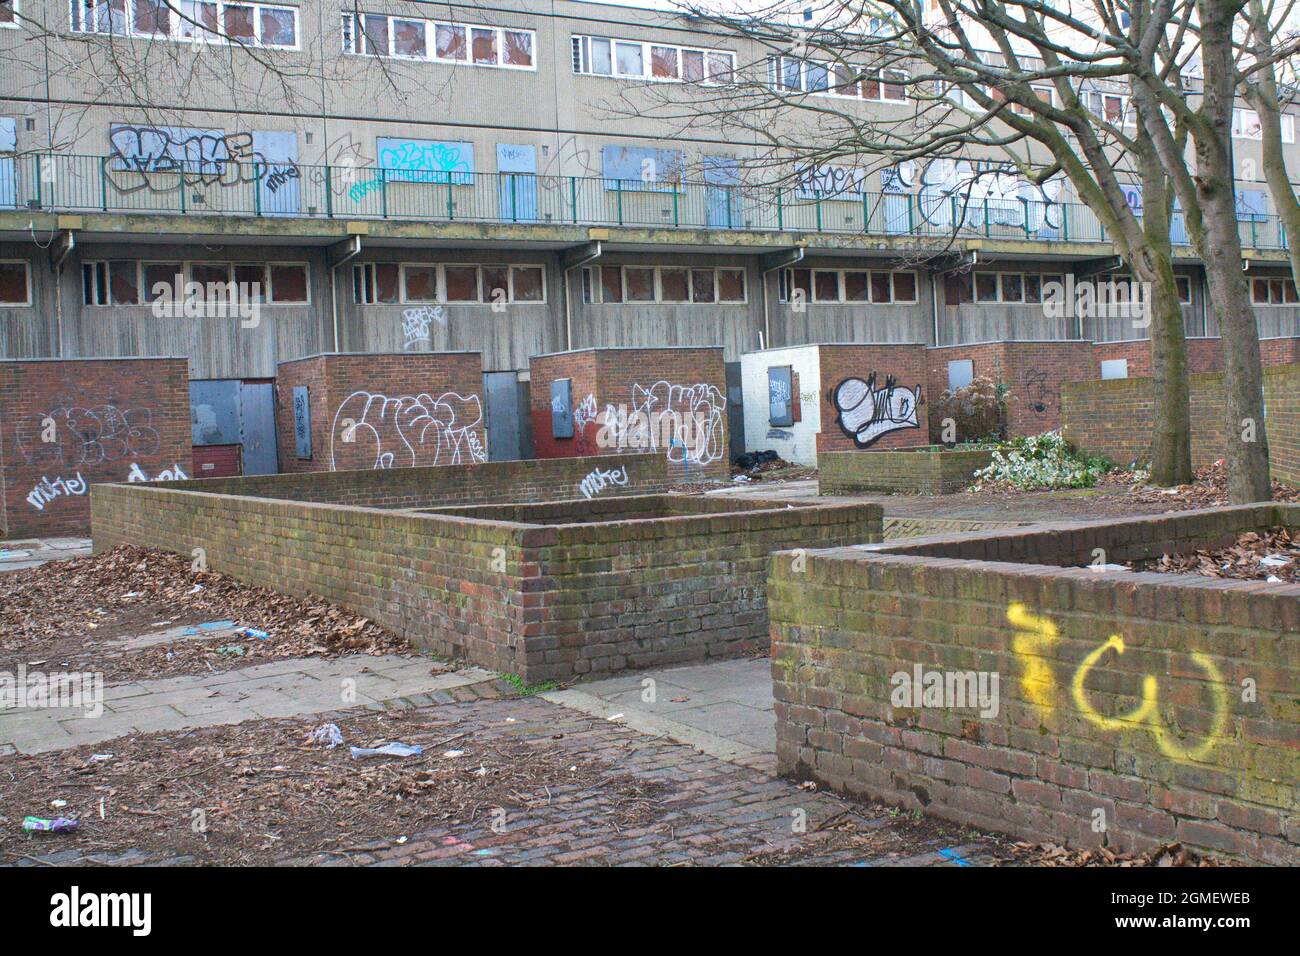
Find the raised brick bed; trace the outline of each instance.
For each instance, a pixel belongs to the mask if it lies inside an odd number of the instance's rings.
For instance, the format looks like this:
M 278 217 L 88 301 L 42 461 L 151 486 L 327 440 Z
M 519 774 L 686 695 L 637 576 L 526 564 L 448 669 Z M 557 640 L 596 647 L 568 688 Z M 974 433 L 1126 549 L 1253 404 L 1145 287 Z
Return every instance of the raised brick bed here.
M 1300 715 L 1294 698 L 1300 683 L 1300 585 L 1089 569 L 1094 560 L 1114 563 L 1227 544 L 1243 531 L 1300 526 L 1300 506 L 1262 504 L 1133 519 L 910 540 L 867 550 L 839 549 L 773 557 L 769 586 L 780 771 L 957 821 L 1036 840 L 1130 850 L 1176 840 L 1202 850 L 1261 863 L 1300 864 Z M 928 686 L 934 673 L 955 689 L 998 677 L 994 708 L 953 698 L 908 698 L 915 685 Z
M 975 471 L 989 465 L 992 452 L 987 449 L 949 449 L 942 446 L 929 446 L 918 449 L 891 451 L 823 452 L 818 455 L 819 491 L 821 495 L 849 495 L 877 491 L 896 493 L 947 494 L 957 492 L 969 485 Z
M 195 491 L 203 482 L 184 487 L 104 485 L 91 496 L 96 550 L 126 543 L 144 544 L 188 554 L 201 547 L 209 567 L 295 595 L 315 594 L 361 613 L 425 648 L 520 676 L 527 683 L 765 650 L 768 636 L 764 582 L 769 553 L 783 549 L 880 541 L 881 509 L 874 505 L 802 505 L 681 496 L 594 498 L 554 504 L 412 510 L 392 510 Z

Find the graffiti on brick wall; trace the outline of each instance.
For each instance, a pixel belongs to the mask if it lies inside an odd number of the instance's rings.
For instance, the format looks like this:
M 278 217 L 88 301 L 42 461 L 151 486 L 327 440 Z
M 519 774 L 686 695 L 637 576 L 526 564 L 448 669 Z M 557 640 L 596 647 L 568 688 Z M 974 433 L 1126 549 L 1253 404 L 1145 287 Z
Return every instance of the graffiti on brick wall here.
M 154 482 L 178 480 L 184 480 L 189 477 L 177 463 L 173 463 L 172 467 L 163 469 L 162 471 L 151 477 L 142 469 L 138 463 L 132 463 L 126 480 L 131 483 L 146 482 Z
M 703 465 L 722 459 L 724 452 L 726 399 L 716 386 L 705 384 L 683 385 L 661 380 L 647 388 L 639 384 L 632 385 L 632 407 L 607 405 L 598 444 L 602 447 L 635 448 L 648 451 L 665 450 L 668 461 Z
M 580 455 L 593 454 L 598 453 L 588 432 L 589 427 L 596 423 L 599 416 L 596 399 L 593 393 L 588 393 L 582 400 L 573 407 L 572 414 L 575 442 L 575 452 Z
M 846 378 L 830 391 L 828 399 L 837 411 L 836 422 L 844 434 L 852 439 L 858 448 L 867 448 L 885 434 L 898 430 L 919 428 L 917 408 L 923 401 L 921 384 L 912 389 L 897 386 L 893 376 L 886 377 L 883 387 L 876 388 L 877 373 L 873 370 L 866 380 L 854 377 Z
M 1052 384 L 1046 371 L 1031 368 L 1026 373 L 1022 386 L 1027 405 L 1034 413 L 1043 414 L 1054 406 L 1059 407 L 1059 390 Z
M 70 468 L 88 467 L 107 462 L 153 456 L 159 450 L 159 437 L 152 425 L 151 411 L 145 408 L 122 409 L 110 404 L 86 407 L 63 403 L 45 412 L 27 416 L 17 421 L 15 428 L 16 445 L 27 464 L 41 466 L 58 464 Z
M 620 486 L 626 486 L 630 480 L 625 466 L 608 469 L 597 468 L 587 474 L 579 484 L 579 488 L 585 499 L 590 499 L 598 495 L 611 485 Z
M 1161 753 L 1178 762 L 1201 761 L 1214 750 L 1227 727 L 1229 706 L 1224 677 L 1212 659 L 1202 652 L 1190 651 L 1188 656 L 1205 677 L 1202 687 L 1210 696 L 1211 727 L 1203 738 L 1195 742 L 1184 742 L 1182 735 L 1170 730 L 1159 710 L 1159 678 L 1149 674 L 1143 677 L 1139 703 L 1125 712 L 1110 715 L 1102 713 L 1092 702 L 1087 687 L 1088 676 L 1109 654 L 1124 655 L 1126 648 L 1122 635 L 1114 634 L 1087 654 L 1071 676 L 1069 691 L 1074 709 L 1087 723 L 1104 731 L 1144 729 L 1152 735 Z M 1014 630 L 1012 648 L 1021 665 L 1021 686 L 1023 695 L 1044 721 L 1058 709 L 1057 692 L 1060 688 L 1047 656 L 1061 640 L 1057 626 L 1048 618 L 1030 613 L 1023 604 L 1013 603 L 1007 609 L 1007 618 Z
M 53 481 L 47 476 L 43 476 L 26 496 L 26 502 L 38 511 L 44 511 L 45 507 L 59 497 L 85 495 L 88 485 L 80 472 L 73 478 L 56 477 Z
M 425 393 L 397 397 L 357 390 L 340 404 L 334 417 L 331 433 L 331 471 L 338 468 L 337 461 L 346 445 L 355 444 L 357 458 L 371 462 L 370 467 L 376 469 L 433 465 L 486 462 L 486 454 L 478 433 L 482 420 L 481 402 L 478 395 L 463 396 L 454 392 L 447 392 L 435 398 Z

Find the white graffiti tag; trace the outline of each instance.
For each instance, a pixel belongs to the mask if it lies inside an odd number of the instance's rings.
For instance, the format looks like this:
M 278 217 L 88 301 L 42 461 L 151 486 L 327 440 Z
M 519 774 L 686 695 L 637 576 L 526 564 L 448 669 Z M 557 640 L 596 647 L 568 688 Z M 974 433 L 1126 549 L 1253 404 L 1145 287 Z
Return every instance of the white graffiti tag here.
M 897 387 L 892 376 L 886 378 L 883 388 L 875 389 L 876 374 L 873 370 L 866 381 L 856 377 L 844 379 L 831 392 L 828 399 L 838 412 L 836 420 L 842 431 L 860 448 L 868 447 L 886 433 L 904 428 L 918 428 L 917 406 L 922 402 L 922 388 L 919 384 L 913 389 Z
M 596 400 L 594 394 L 590 393 L 573 409 L 573 422 L 575 430 L 580 433 L 592 422 L 596 421 L 598 414 Z
M 715 386 L 706 384 L 676 385 L 661 380 L 647 389 L 635 384 L 632 389 L 634 411 L 644 414 L 653 422 L 658 418 L 659 427 L 650 428 L 650 445 L 652 449 L 667 445 L 667 456 L 670 461 L 688 461 L 702 465 L 722 458 L 725 451 L 723 444 L 726 400 Z M 664 421 L 672 422 L 672 430 L 665 434 Z
M 60 405 L 43 414 L 30 415 L 15 422 L 15 436 L 18 450 L 28 464 L 60 464 L 66 467 L 92 466 L 125 458 L 151 457 L 159 448 L 159 436 L 151 424 L 151 411 L 141 408 L 122 410 L 113 405 L 104 404 L 88 408 L 69 405 Z
M 463 396 L 453 392 L 447 392 L 435 398 L 425 393 L 391 398 L 381 394 L 357 390 L 340 404 L 334 417 L 331 435 L 331 470 L 337 470 L 336 460 L 349 444 L 356 444 L 357 452 L 352 457 L 359 461 L 368 461 L 373 469 L 481 462 L 487 459 L 479 434 L 482 417 L 481 401 L 478 395 Z
M 608 470 L 597 468 L 586 475 L 580 484 L 579 489 L 586 499 L 590 499 L 604 491 L 609 485 L 626 486 L 629 480 L 628 474 L 625 466 Z
M 156 482 L 178 480 L 184 480 L 189 477 L 178 464 L 174 463 L 171 469 L 165 469 L 151 479 L 137 463 L 133 463 L 127 478 L 128 483 L 134 483 L 156 481 Z
M 444 327 L 448 324 L 443 306 L 427 307 L 405 309 L 402 314 L 403 318 L 404 350 L 411 350 L 413 346 L 430 343 L 429 329 L 433 321 Z
M 78 473 L 75 478 L 66 479 L 59 477 L 51 481 L 47 476 L 43 476 L 26 497 L 27 502 L 38 511 L 43 511 L 46 505 L 61 496 L 81 496 L 86 494 L 87 485 L 82 475 Z

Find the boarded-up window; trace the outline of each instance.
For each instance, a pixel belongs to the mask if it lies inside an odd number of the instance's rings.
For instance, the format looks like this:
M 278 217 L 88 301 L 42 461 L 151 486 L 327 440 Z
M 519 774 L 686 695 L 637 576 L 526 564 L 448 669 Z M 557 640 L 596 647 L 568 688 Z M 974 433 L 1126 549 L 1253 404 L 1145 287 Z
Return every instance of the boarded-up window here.
M 985 273 L 976 275 L 975 280 L 975 294 L 977 302 L 993 302 L 998 300 L 998 278 L 996 274 Z
M 111 300 L 114 305 L 134 305 L 139 303 L 138 274 L 137 264 L 133 261 L 114 261 L 109 264 L 109 271 Z
M 510 296 L 509 275 L 509 269 L 505 266 L 483 266 L 482 271 L 482 283 L 485 300 L 490 303 L 498 301 L 508 301 Z
M 513 274 L 514 302 L 540 302 L 544 300 L 544 282 L 542 269 L 538 267 L 514 267 Z
M 1024 290 L 1021 274 L 1008 273 L 1001 276 L 1001 299 L 1005 302 L 1022 302 L 1024 298 Z
M 29 305 L 29 297 L 27 264 L 23 262 L 1 262 L 0 267 L 0 303 L 11 305 Z
M 955 391 L 970 385 L 973 380 L 973 361 L 968 359 L 954 360 L 948 363 L 948 391 Z
M 190 276 L 193 281 L 199 283 L 203 288 L 205 298 L 210 301 L 220 301 L 227 298 L 227 284 L 231 282 L 231 271 L 228 263 L 193 263 L 190 269 Z
M 769 424 L 774 427 L 790 427 L 794 422 L 792 410 L 792 369 L 788 365 L 779 367 L 769 367 L 768 372 L 769 396 Z
M 266 268 L 259 264 L 235 264 L 234 269 L 234 280 L 236 284 L 238 298 L 245 302 L 261 302 L 268 301 L 269 291 L 266 276 Z
M 717 273 L 719 293 L 718 297 L 720 302 L 744 302 L 746 297 L 745 282 L 745 272 L 740 269 L 719 269 Z
M 713 270 L 705 269 L 701 270 L 693 270 L 691 276 L 691 283 L 692 301 L 698 303 L 711 303 L 715 301 L 715 274 Z
M 894 273 L 893 279 L 894 293 L 894 301 L 908 303 L 917 301 L 916 274 L 911 272 Z
M 679 79 L 678 49 L 671 47 L 651 46 L 652 77 L 666 79 Z
M 555 379 L 551 383 L 551 397 L 552 437 L 557 438 L 574 438 L 573 420 L 572 416 L 571 379 Z
M 619 303 L 624 301 L 622 277 L 622 270 L 618 267 L 611 267 L 605 266 L 600 269 L 601 279 L 602 302 L 609 303 Z
M 871 302 L 876 303 L 887 303 L 892 302 L 892 293 L 891 274 L 886 272 L 871 272 Z
M 845 301 L 862 302 L 868 301 L 869 296 L 868 289 L 868 272 L 850 271 L 845 273 Z
M 840 302 L 840 292 L 839 273 L 835 271 L 819 271 L 814 272 L 814 282 L 815 300 L 819 302 Z
M 950 305 L 973 302 L 973 287 L 972 278 L 969 273 L 949 273 L 945 278 L 945 304 Z
M 1042 290 L 1042 284 L 1040 275 L 1024 275 L 1025 302 L 1030 303 L 1037 303 L 1041 302 Z
M 405 302 L 432 302 L 436 300 L 437 291 L 436 272 L 436 266 L 409 266 L 404 267 L 405 295 Z
M 167 36 L 170 32 L 170 11 L 166 3 L 161 0 L 134 0 L 133 32 L 139 35 L 156 35 Z M 239 7 L 234 9 L 252 10 L 246 7 Z
M 476 266 L 445 266 L 446 298 L 447 302 L 472 302 L 479 301 L 478 270 Z
M 625 270 L 626 288 L 626 299 L 631 302 L 644 301 L 655 301 L 654 269 L 629 267 Z
M 471 29 L 471 40 L 473 56 L 473 61 L 477 64 L 495 65 L 498 61 L 497 44 L 497 31 L 486 29 Z
M 466 42 L 465 29 L 462 27 L 443 24 L 437 24 L 435 31 L 436 54 L 439 59 L 462 60 L 466 59 Z
M 298 264 L 283 264 L 270 266 L 272 302 L 281 303 L 304 303 L 308 301 L 307 277 L 307 266 Z
M 667 302 L 684 302 L 689 300 L 688 273 L 686 269 L 677 269 L 663 268 L 661 272 L 661 300 Z
M 529 67 L 533 65 L 532 34 L 518 31 L 503 31 L 503 62 L 507 65 Z
M 146 303 L 161 299 L 166 300 L 180 297 L 182 289 L 177 288 L 178 282 L 183 285 L 183 279 L 180 275 L 183 266 L 178 262 L 160 263 L 146 263 L 143 267 L 143 283 Z
M 425 23 L 420 21 L 393 19 L 393 51 L 396 55 L 422 58 L 426 57 L 427 52 L 426 29 Z
M 391 304 L 399 302 L 399 266 L 394 263 L 380 263 L 374 265 L 374 301 L 380 303 Z
M 227 36 L 238 40 L 251 41 L 255 37 L 253 7 L 238 5 L 226 5 L 223 11 L 225 32 Z

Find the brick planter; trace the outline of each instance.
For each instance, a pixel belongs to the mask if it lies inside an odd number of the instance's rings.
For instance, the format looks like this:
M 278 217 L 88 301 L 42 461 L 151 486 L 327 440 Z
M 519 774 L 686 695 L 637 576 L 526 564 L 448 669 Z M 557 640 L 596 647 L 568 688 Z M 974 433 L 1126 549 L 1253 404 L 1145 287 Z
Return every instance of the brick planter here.
M 938 817 L 1038 840 L 1136 850 L 1175 840 L 1205 851 L 1268 864 L 1300 864 L 1300 715 L 1294 699 L 1300 680 L 1300 586 L 1180 575 L 1087 569 L 1097 547 L 1114 563 L 1231 542 L 1241 531 L 1300 525 L 1300 507 L 1268 503 L 1139 519 L 913 540 L 866 550 L 814 551 L 797 570 L 788 555 L 773 555 L 769 585 L 780 772 L 818 780 L 833 788 L 924 810 Z M 956 691 L 955 675 L 999 680 L 994 708 L 951 696 L 917 700 L 909 694 L 930 672 Z
M 942 446 L 928 446 L 915 450 L 847 452 L 823 452 L 818 455 L 819 491 L 821 495 L 848 495 L 879 491 L 895 493 L 947 494 L 957 492 L 969 485 L 975 471 L 990 464 L 992 451 L 987 449 L 949 449 Z
M 294 595 L 314 594 L 353 609 L 423 647 L 520 676 L 527 683 L 737 654 L 767 648 L 768 634 L 764 581 L 769 552 L 790 548 L 880 541 L 882 509 L 874 505 L 803 505 L 668 495 L 582 499 L 553 504 L 482 506 L 433 510 L 391 510 L 260 498 L 163 487 L 105 485 L 92 495 L 97 551 L 129 542 L 185 553 L 202 547 L 211 568 Z

